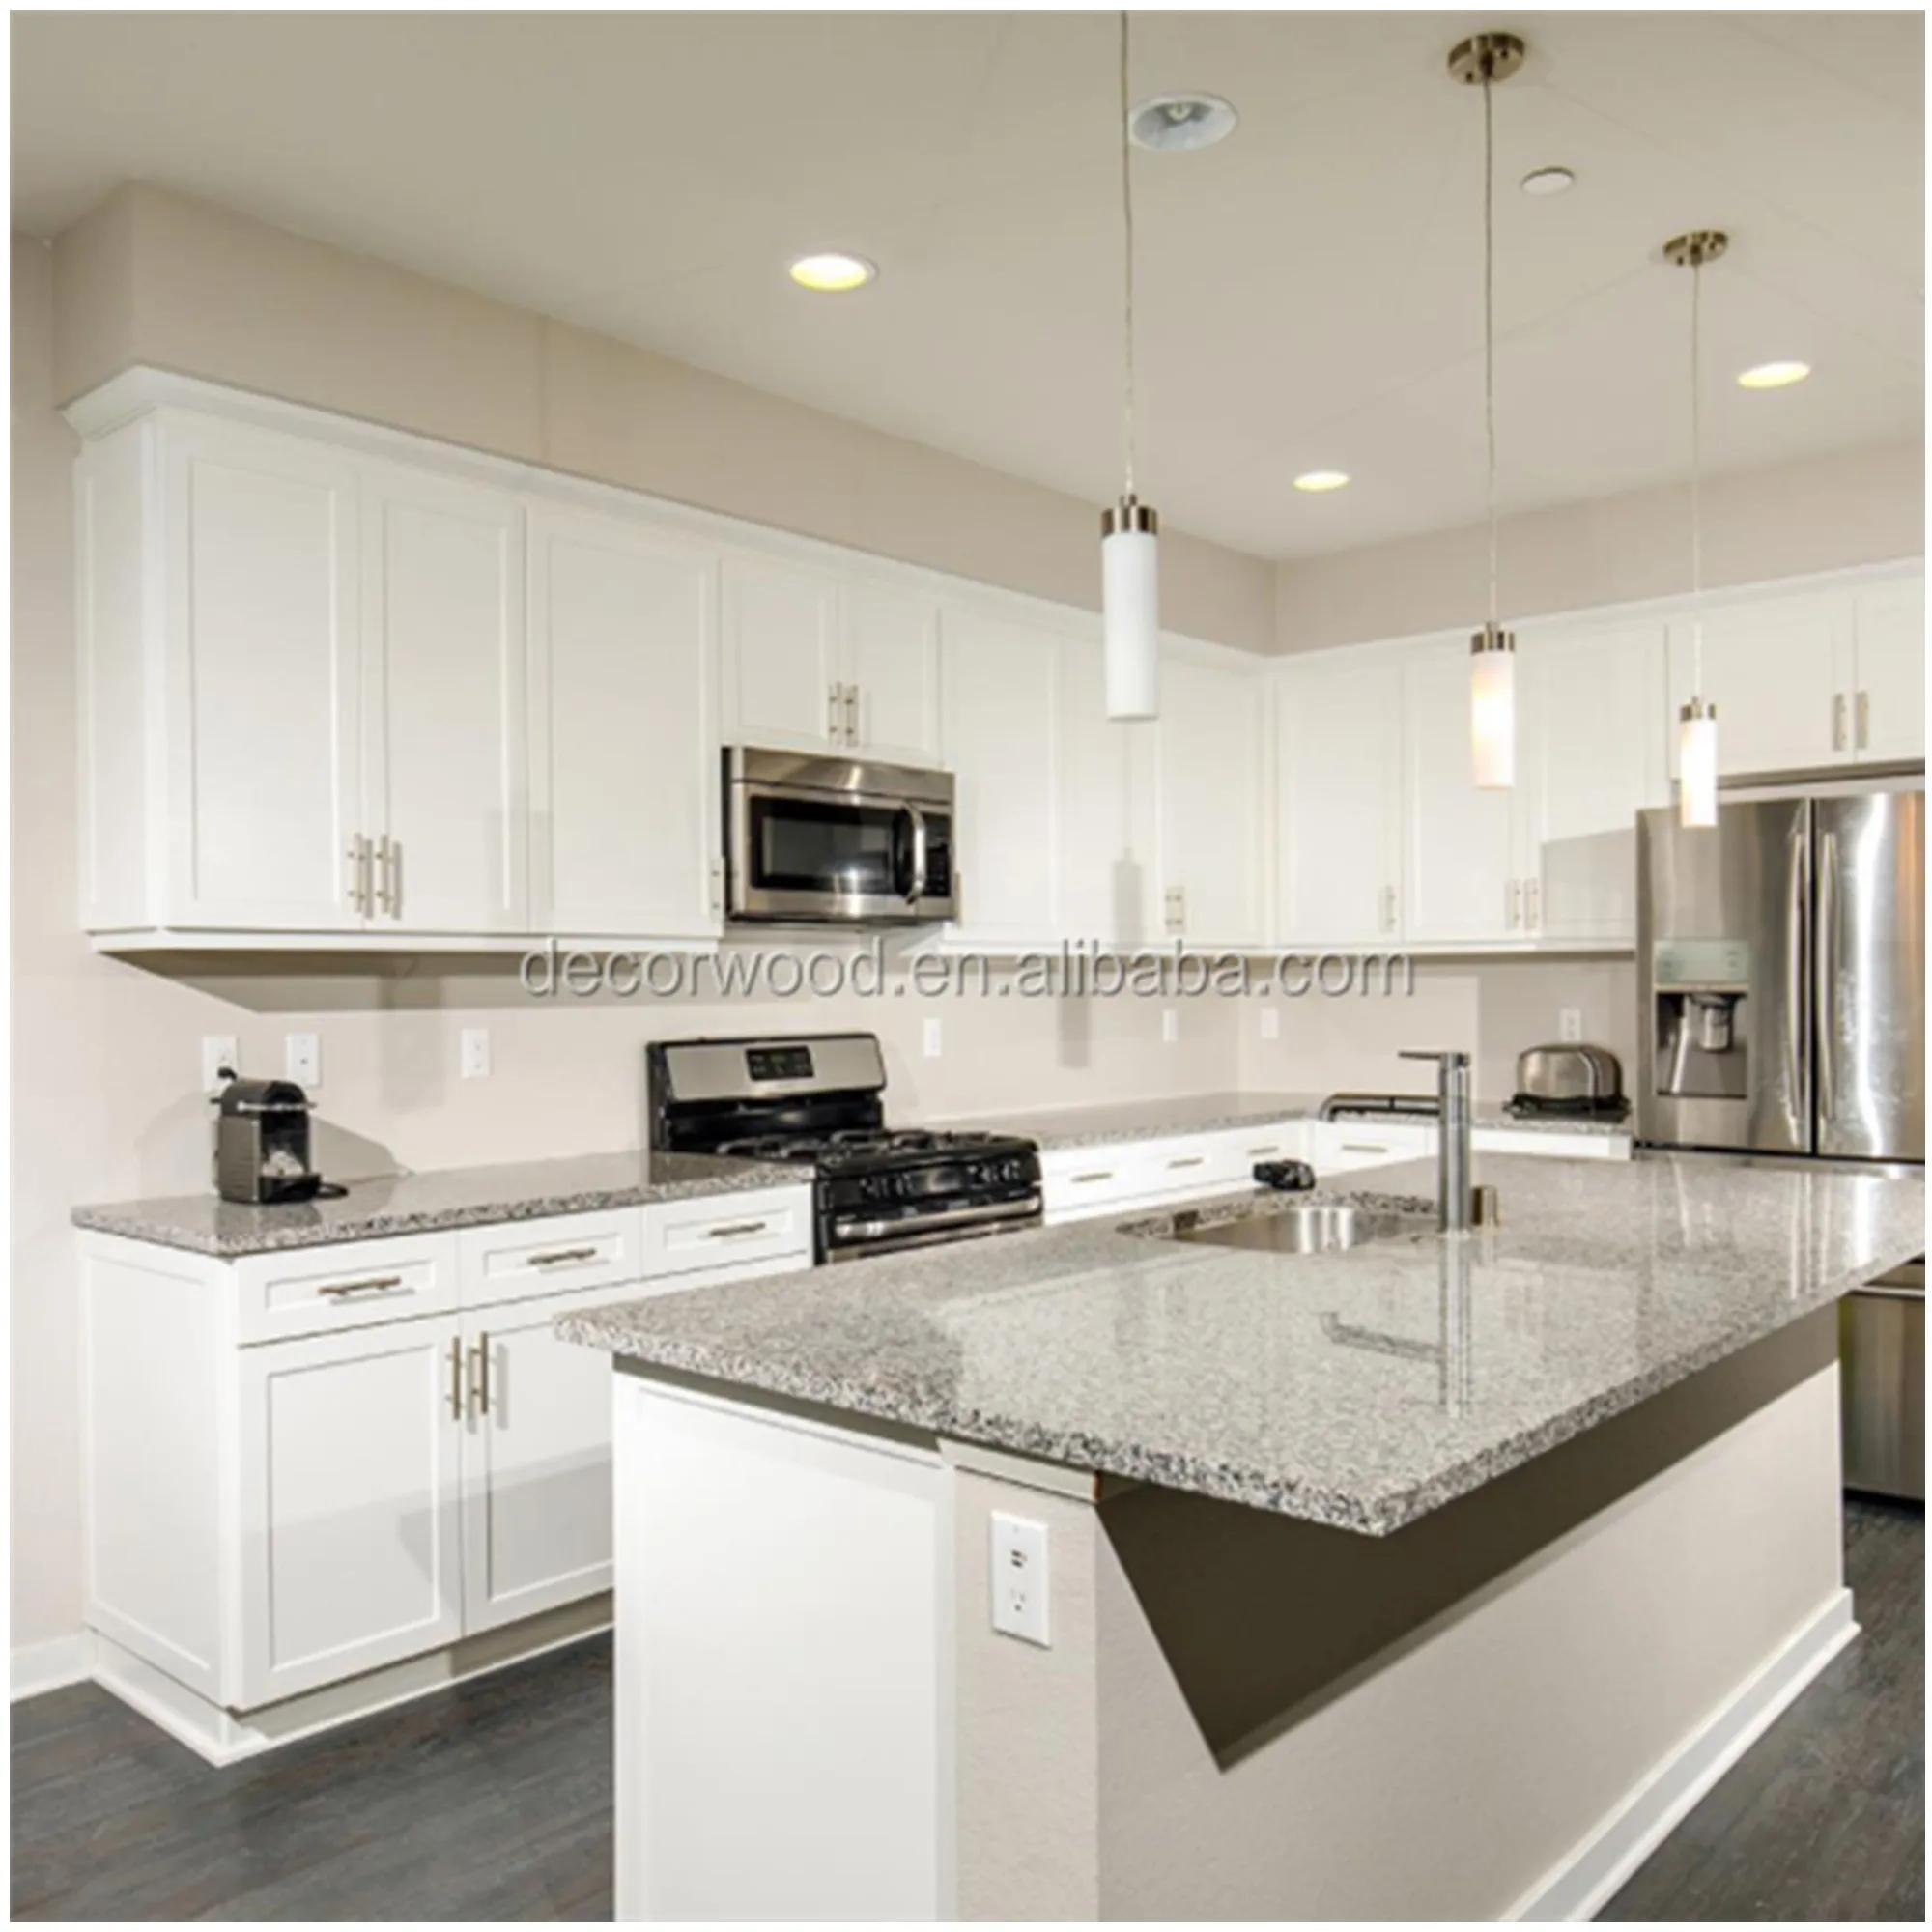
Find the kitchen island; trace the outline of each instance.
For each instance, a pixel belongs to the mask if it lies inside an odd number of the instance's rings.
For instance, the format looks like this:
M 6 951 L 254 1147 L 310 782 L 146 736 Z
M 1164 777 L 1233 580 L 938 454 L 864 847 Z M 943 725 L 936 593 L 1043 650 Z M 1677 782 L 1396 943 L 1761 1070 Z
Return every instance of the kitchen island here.
M 1923 1182 L 1686 1157 L 1594 1163 L 1486 1157 L 1478 1177 L 1500 1190 L 1501 1226 L 1447 1239 L 1425 1218 L 1433 1167 L 1378 1172 L 1379 1237 L 1333 1254 L 1224 1244 L 1251 1217 L 1295 1211 L 1287 1198 L 1242 1196 L 1116 1226 L 1054 1229 L 572 1314 L 559 1331 L 616 1355 L 618 1895 L 620 1917 L 1085 1918 L 1573 1917 L 1586 1914 L 1857 1629 L 1840 1572 L 1835 1298 L 1923 1249 Z M 993 1629 L 998 1605 L 1045 1644 Z

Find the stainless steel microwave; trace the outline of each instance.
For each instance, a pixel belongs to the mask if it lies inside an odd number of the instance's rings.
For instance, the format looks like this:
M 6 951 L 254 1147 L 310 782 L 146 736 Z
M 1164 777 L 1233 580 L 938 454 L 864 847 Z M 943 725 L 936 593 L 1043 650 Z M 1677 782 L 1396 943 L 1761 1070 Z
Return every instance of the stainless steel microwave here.
M 956 916 L 954 781 L 949 773 L 739 746 L 724 752 L 727 907 L 733 921 L 879 924 L 945 921 Z

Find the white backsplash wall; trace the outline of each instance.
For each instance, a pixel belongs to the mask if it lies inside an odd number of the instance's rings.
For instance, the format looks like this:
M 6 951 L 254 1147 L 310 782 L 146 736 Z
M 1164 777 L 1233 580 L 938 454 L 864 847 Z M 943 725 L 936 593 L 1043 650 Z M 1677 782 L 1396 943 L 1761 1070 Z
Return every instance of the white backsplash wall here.
M 1515 1092 L 1515 1057 L 1527 1047 L 1559 1039 L 1561 1010 L 1574 1008 L 1581 1013 L 1582 1039 L 1618 1053 L 1628 1092 L 1634 1075 L 1634 967 L 1630 957 L 1588 957 L 1416 961 L 1412 995 L 1280 998 L 1264 1004 L 1279 1015 L 1279 1038 L 1262 1037 L 1264 1002 L 1252 1002 L 1240 1018 L 1239 1072 L 1242 1089 L 1269 1092 L 1433 1092 L 1435 1074 L 1428 1065 L 1399 1059 L 1404 1048 L 1468 1050 L 1474 1057 L 1474 1090 L 1479 1100 L 1500 1103 Z

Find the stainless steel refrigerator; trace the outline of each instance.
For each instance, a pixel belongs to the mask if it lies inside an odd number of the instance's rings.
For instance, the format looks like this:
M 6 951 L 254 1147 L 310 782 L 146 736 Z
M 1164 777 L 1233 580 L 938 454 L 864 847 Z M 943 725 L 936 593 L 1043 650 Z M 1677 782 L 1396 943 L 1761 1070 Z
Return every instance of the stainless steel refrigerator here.
M 1849 1165 L 1924 1162 L 1925 805 L 1923 789 L 1780 798 L 1721 806 L 1717 830 L 1684 830 L 1672 810 L 1642 812 L 1638 838 L 1639 1065 L 1635 1082 L 1636 1138 L 1646 1145 L 1792 1156 Z M 1923 1264 L 1847 1299 L 1844 1310 L 1847 1485 L 1913 1495 L 1923 1493 Z

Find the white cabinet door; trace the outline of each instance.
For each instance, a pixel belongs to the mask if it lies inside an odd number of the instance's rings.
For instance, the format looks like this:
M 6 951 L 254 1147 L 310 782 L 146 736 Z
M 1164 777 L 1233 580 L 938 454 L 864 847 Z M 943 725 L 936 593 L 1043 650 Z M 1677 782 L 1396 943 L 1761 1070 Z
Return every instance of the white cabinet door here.
M 935 759 L 938 741 L 938 609 L 936 600 L 900 588 L 853 581 L 842 585 L 840 596 L 842 644 L 840 676 L 847 689 L 846 717 L 848 741 L 867 757 L 885 762 L 929 766 Z
M 812 570 L 756 557 L 729 555 L 724 561 L 723 585 L 724 739 L 725 743 L 817 752 L 842 739 L 844 730 L 837 583 L 832 577 Z
M 1405 937 L 1411 943 L 1486 943 L 1522 938 L 1522 888 L 1514 867 L 1515 846 L 1511 790 L 1481 790 L 1474 785 L 1471 742 L 1469 652 L 1465 639 L 1421 647 L 1403 663 L 1406 848 L 1404 852 Z
M 1153 724 L 1111 722 L 1106 716 L 1103 655 L 1099 641 L 1068 636 L 1059 639 L 1058 739 L 1060 775 L 1059 915 L 1063 937 L 1130 951 L 1154 945 L 1162 938 L 1156 914 L 1154 774 L 1157 750 Z
M 246 1348 L 239 1350 L 241 1708 L 252 1708 L 448 1644 L 461 1634 L 459 1512 L 461 1444 L 459 1322 L 451 1316 L 376 1325 L 346 1333 Z
M 945 763 L 955 774 L 960 903 L 957 936 L 978 940 L 1039 944 L 1057 936 L 1058 636 L 1051 632 L 980 613 L 948 610 L 943 620 L 941 742 Z
M 1665 626 L 1660 624 L 1574 632 L 1524 632 L 1519 649 L 1520 731 L 1516 809 L 1520 827 L 1519 871 L 1524 881 L 1523 926 L 1534 938 L 1634 943 L 1635 933 L 1635 813 L 1667 803 Z
M 715 935 L 719 929 L 720 752 L 715 703 L 718 560 L 715 552 L 605 518 L 532 505 L 528 513 L 531 669 L 532 899 L 538 924 L 560 934 L 655 938 Z
M 1717 706 L 1719 771 L 1724 775 L 1812 769 L 1842 759 L 1852 745 L 1849 696 L 1838 673 L 1848 643 L 1849 605 L 1841 593 L 1818 593 L 1708 608 L 1703 618 L 1703 695 Z M 1669 745 L 1672 776 L 1677 770 L 1677 710 L 1691 694 L 1694 622 L 1687 617 L 1672 622 L 1670 645 L 1672 694 Z
M 1267 933 L 1263 858 L 1263 779 L 1265 725 L 1261 693 L 1254 675 L 1169 656 L 1163 663 L 1158 728 L 1161 904 L 1164 937 L 1182 936 L 1190 946 L 1237 948 L 1266 945 Z
M 623 1291 L 608 1287 L 475 1310 L 464 1318 L 464 1356 L 469 1388 L 463 1452 L 464 1631 L 472 1634 L 610 1589 L 611 1572 L 611 1362 L 602 1352 L 560 1341 L 553 1330 L 554 1318 L 620 1297 Z
M 1911 579 L 1874 585 L 1857 592 L 1852 614 L 1855 644 L 1854 717 L 1854 755 L 1862 761 L 1922 760 L 1925 750 L 1925 618 L 1923 579 Z
M 365 615 L 366 832 L 378 841 L 375 927 L 462 933 L 528 929 L 526 737 L 522 511 L 514 496 L 411 471 L 373 467 L 364 473 L 363 607 Z
M 1277 867 L 1275 939 L 1282 947 L 1351 947 L 1387 941 L 1400 930 L 1402 670 L 1395 661 L 1326 657 L 1283 668 L 1272 681 L 1276 727 Z
M 360 824 L 357 476 L 352 465 L 324 448 L 222 425 L 169 425 L 162 440 L 169 825 L 166 923 L 183 926 L 330 931 L 360 926 L 352 847 Z

